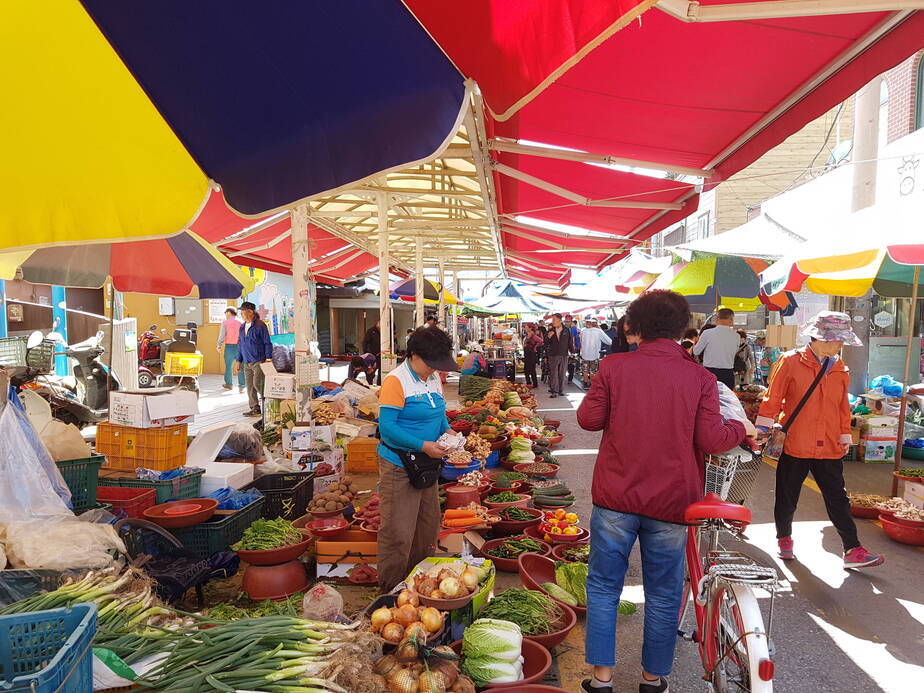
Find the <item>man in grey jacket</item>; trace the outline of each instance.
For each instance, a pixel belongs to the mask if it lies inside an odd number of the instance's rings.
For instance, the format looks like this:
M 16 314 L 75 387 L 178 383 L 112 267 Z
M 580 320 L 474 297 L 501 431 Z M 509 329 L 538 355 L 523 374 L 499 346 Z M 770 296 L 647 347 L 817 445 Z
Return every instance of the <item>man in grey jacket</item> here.
M 567 370 L 569 355 L 573 350 L 573 341 L 570 329 L 562 324 L 562 315 L 557 313 L 552 316 L 552 325 L 546 334 L 545 343 L 546 353 L 549 360 L 549 384 L 551 397 L 556 397 L 564 394 L 563 389 L 565 375 Z

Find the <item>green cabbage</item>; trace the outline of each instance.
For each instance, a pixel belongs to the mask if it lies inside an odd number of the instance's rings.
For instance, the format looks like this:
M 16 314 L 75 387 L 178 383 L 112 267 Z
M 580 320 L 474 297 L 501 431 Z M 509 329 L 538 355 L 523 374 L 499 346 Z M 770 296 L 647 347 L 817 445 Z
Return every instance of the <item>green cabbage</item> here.
M 471 678 L 479 687 L 489 683 L 511 683 L 523 679 L 522 668 L 519 662 L 512 662 L 500 661 L 489 658 L 467 658 L 462 662 L 461 672 Z
M 522 451 L 531 452 L 532 448 L 532 442 L 530 439 L 521 437 L 513 437 L 510 442 L 511 451 Z
M 465 659 L 488 659 L 510 663 L 514 662 L 521 656 L 522 634 L 518 625 L 511 622 L 492 619 L 478 619 L 464 631 L 462 654 Z

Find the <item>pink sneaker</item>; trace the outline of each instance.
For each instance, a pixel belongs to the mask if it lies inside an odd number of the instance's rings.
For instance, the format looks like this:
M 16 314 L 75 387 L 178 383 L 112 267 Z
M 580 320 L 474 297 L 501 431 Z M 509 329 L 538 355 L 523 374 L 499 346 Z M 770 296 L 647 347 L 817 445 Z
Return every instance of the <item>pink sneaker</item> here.
M 794 550 L 794 540 L 790 537 L 778 538 L 778 554 L 781 559 L 789 561 L 795 559 Z
M 853 569 L 877 566 L 884 563 L 884 557 L 881 555 L 871 554 L 863 546 L 858 546 L 845 553 L 844 560 L 844 569 Z

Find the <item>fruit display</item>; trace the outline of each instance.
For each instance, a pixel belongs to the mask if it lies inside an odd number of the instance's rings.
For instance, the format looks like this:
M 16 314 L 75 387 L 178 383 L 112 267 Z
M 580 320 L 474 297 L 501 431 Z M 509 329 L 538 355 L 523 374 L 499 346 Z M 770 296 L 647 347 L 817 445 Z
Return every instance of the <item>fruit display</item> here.
M 575 513 L 567 513 L 564 509 L 560 509 L 546 513 L 542 521 L 538 526 L 538 530 L 545 540 L 551 540 L 552 535 L 574 535 L 579 533 L 579 516 Z
M 372 631 L 380 634 L 385 641 L 391 644 L 398 644 L 401 640 L 415 636 L 418 643 L 424 643 L 432 635 L 442 630 L 446 614 L 432 607 L 420 606 L 418 594 L 406 589 L 399 592 L 395 607 L 381 607 L 372 612 L 370 616 Z
M 372 495 L 363 507 L 355 512 L 354 517 L 369 529 L 376 531 L 380 528 L 381 524 L 380 501 L 379 493 L 373 493 Z
M 486 567 L 470 564 L 459 560 L 448 563 L 441 563 L 435 564 L 425 571 L 419 571 L 410 580 L 412 589 L 416 594 L 433 599 L 455 599 L 473 594 L 478 591 L 480 584 L 488 577 L 489 572 Z
M 347 475 L 343 476 L 338 484 L 331 484 L 326 492 L 314 497 L 308 505 L 308 512 L 325 512 L 342 511 L 351 503 L 357 490 L 351 477 Z

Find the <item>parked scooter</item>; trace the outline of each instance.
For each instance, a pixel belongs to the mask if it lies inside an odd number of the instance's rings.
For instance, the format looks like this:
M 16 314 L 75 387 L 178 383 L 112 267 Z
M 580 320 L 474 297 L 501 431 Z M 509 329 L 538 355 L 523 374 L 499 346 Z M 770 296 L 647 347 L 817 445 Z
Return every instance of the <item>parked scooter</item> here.
M 31 366 L 17 367 L 10 370 L 11 384 L 18 389 L 29 388 L 47 400 L 51 406 L 53 418 L 82 427 L 108 419 L 108 394 L 110 389 L 117 390 L 121 387 L 114 373 L 110 376 L 108 370 L 98 359 L 105 351 L 102 345 L 103 332 L 98 332 L 94 337 L 74 345 L 64 345 L 63 354 L 74 361 L 73 375 L 62 377 L 49 375 Z M 27 343 L 27 363 L 29 363 L 29 353 L 40 346 L 44 339 L 42 332 L 33 332 Z M 59 335 L 53 334 L 58 344 L 63 343 Z
M 161 329 L 158 335 L 157 330 L 157 325 L 151 325 L 148 330 L 144 331 L 141 335 L 138 342 L 138 356 L 139 360 L 138 373 L 138 383 L 141 388 L 155 387 L 156 376 L 163 374 L 164 354 L 169 341 L 163 338 L 167 333 L 165 329 Z

